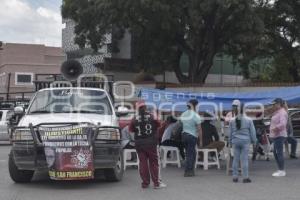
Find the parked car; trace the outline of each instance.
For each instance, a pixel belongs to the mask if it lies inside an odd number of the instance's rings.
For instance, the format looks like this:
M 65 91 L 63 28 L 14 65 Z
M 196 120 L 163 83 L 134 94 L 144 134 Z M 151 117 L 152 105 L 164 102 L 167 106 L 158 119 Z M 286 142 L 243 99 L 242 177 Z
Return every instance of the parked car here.
M 0 141 L 9 141 L 8 126 L 7 116 L 8 116 L 10 112 L 13 112 L 10 110 L 0 110 Z
M 10 136 L 13 126 L 13 117 L 16 117 L 16 115 L 14 115 L 14 108 L 18 106 L 18 107 L 22 107 L 24 111 L 28 107 L 29 101 L 30 100 L 19 100 L 15 99 L 17 100 L 8 100 L 0 101 L 0 141 L 4 141 L 6 142 L 10 140 Z
M 289 115 L 291 118 L 293 129 L 294 137 L 296 138 L 300 138 L 300 108 L 290 108 L 289 111 Z

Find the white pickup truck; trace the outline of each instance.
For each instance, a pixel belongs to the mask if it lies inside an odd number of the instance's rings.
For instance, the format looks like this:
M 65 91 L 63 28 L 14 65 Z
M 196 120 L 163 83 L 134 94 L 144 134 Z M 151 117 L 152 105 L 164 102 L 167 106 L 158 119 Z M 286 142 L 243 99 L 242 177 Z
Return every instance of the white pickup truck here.
M 109 181 L 121 181 L 123 174 L 123 167 L 122 150 L 119 126 L 116 113 L 109 95 L 105 90 L 96 88 L 66 87 L 60 88 L 49 88 L 38 91 L 32 99 L 27 110 L 12 133 L 12 148 L 9 157 L 9 170 L 11 178 L 16 182 L 30 182 L 35 171 L 40 170 L 48 170 L 50 178 L 53 176 L 55 180 L 72 180 L 73 177 L 82 178 L 88 173 L 81 170 L 83 165 L 87 163 L 89 159 L 93 159 L 89 162 L 93 167 L 94 179 L 99 171 L 104 172 L 105 178 Z M 87 134 L 86 138 L 82 135 L 81 134 L 80 139 L 85 138 L 87 142 L 89 149 L 72 151 L 72 147 L 61 148 L 60 146 L 49 146 L 53 144 L 58 145 L 75 136 L 65 134 L 75 134 L 75 131 L 53 131 L 43 135 L 41 130 L 48 130 L 51 128 L 63 128 L 69 126 L 76 126 L 76 132 L 78 128 L 87 127 L 92 131 Z M 70 159 L 71 165 L 76 161 L 78 165 L 78 170 L 70 169 L 70 165 L 66 166 L 67 171 L 62 170 L 53 172 L 49 168 L 55 168 L 52 162 L 67 162 L 68 158 L 64 155 L 62 160 L 54 160 L 59 158 L 52 155 L 68 151 L 73 154 Z M 22 112 L 22 109 L 17 107 L 14 112 Z M 92 152 L 87 159 L 86 151 Z M 78 144 L 73 141 L 64 144 Z M 51 139 L 56 139 L 54 144 Z M 76 135 L 77 140 L 80 135 Z M 47 142 L 44 141 L 47 137 Z

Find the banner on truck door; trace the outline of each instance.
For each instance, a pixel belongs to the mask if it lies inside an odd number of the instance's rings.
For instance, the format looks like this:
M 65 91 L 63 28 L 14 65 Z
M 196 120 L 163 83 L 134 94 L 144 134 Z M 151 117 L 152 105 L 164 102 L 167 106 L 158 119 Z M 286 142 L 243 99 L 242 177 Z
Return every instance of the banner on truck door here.
M 92 128 L 82 125 L 73 125 L 75 126 L 53 127 L 40 127 L 39 130 L 40 136 L 44 146 L 45 154 L 49 170 L 49 175 L 51 179 L 58 180 L 73 180 L 92 179 L 94 176 L 93 151 L 91 143 L 91 139 L 93 131 Z

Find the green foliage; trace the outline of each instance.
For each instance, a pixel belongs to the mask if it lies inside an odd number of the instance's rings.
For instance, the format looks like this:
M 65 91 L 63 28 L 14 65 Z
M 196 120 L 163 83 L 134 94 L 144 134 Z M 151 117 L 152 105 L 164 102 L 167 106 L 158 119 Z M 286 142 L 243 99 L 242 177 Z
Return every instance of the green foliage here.
M 277 55 L 277 57 L 273 58 L 266 58 L 258 60 L 252 61 L 249 65 L 250 73 L 252 74 L 251 78 L 253 81 L 272 82 L 292 82 L 293 80 L 290 69 L 292 65 L 292 61 L 288 59 L 285 55 Z
M 213 63 L 213 59 L 216 54 L 220 52 L 227 52 L 236 57 L 244 53 L 246 56 L 249 50 L 254 51 L 260 34 L 263 28 L 263 23 L 256 15 L 254 7 L 254 1 L 248 0 L 158 0 L 157 1 L 147 0 L 138 1 L 134 0 L 64 0 L 62 8 L 63 17 L 73 19 L 77 25 L 75 30 L 76 36 L 75 42 L 82 47 L 89 45 L 96 50 L 104 44 L 105 38 L 105 34 L 111 33 L 114 27 L 118 27 L 118 29 L 127 29 L 132 33 L 133 39 L 133 54 L 135 63 L 142 66 L 145 71 L 154 71 L 147 68 L 155 68 L 161 70 L 171 67 L 173 68 L 181 82 L 204 82 Z M 183 75 L 180 69 L 179 64 L 180 57 L 183 52 L 187 54 L 189 58 L 189 71 L 188 76 Z
M 280 56 L 276 57 L 273 63 L 273 69 L 271 74 L 270 72 L 271 80 L 274 82 L 291 82 L 293 81 L 293 77 L 290 75 L 289 66 L 291 65 L 291 61 L 284 56 Z
M 180 82 L 203 83 L 213 63 L 213 59 L 217 54 L 222 53 L 229 55 L 242 66 L 242 71 L 245 77 L 250 77 L 249 65 L 254 58 L 261 57 L 277 57 L 283 55 L 293 62 L 288 65 L 279 65 L 288 68 L 288 72 L 294 75 L 293 79 L 296 80 L 298 62 L 296 56 L 299 49 L 299 27 L 300 11 L 299 0 L 276 0 L 271 3 L 267 0 L 154 0 L 64 0 L 62 8 L 63 17 L 73 19 L 76 23 L 75 31 L 76 35 L 75 42 L 82 47 L 89 45 L 95 50 L 99 49 L 104 43 L 106 34 L 113 33 L 114 41 L 114 46 L 117 46 L 117 39 L 122 38 L 125 30 L 129 30 L 132 35 L 132 47 L 133 63 L 139 66 L 145 71 L 154 73 L 173 68 Z M 188 74 L 184 75 L 179 67 L 180 57 L 184 53 L 188 56 L 189 64 Z M 274 67 L 277 71 L 282 69 Z
M 299 43 L 300 39 L 300 0 L 275 0 L 272 4 L 268 4 L 261 7 L 261 8 L 266 26 L 265 31 L 264 44 L 263 48 L 266 55 L 274 57 L 274 69 L 276 72 L 274 76 L 274 80 L 289 81 L 299 82 L 300 80 L 299 74 L 300 62 L 299 64 L 300 47 Z M 276 75 L 280 75 L 277 77 Z

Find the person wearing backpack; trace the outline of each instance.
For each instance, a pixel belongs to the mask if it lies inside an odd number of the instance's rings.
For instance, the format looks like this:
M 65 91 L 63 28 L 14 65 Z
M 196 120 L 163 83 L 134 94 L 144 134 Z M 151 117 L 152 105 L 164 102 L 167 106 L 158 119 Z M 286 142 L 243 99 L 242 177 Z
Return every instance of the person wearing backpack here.
M 236 117 L 230 121 L 229 126 L 230 133 L 229 138 L 229 142 L 230 146 L 233 146 L 234 155 L 232 169 L 233 167 L 233 182 L 238 182 L 239 169 L 239 165 L 241 162 L 242 166 L 243 183 L 251 183 L 251 179 L 249 178 L 248 165 L 249 157 L 248 159 L 250 144 L 256 144 L 257 139 L 256 137 L 256 133 L 254 125 L 252 119 L 246 117 L 243 111 L 243 104 L 239 103 L 233 111 Z

